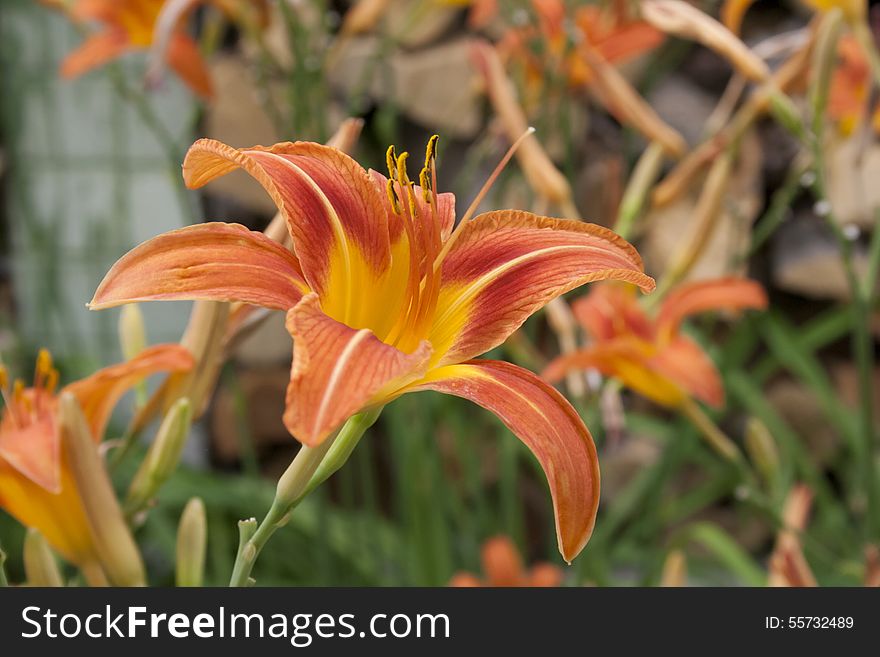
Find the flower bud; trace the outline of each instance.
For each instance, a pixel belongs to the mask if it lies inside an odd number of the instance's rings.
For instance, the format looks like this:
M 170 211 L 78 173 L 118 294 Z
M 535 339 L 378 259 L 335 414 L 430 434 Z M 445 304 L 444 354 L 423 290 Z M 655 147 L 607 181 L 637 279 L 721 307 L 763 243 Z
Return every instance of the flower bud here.
M 181 453 L 187 439 L 192 418 L 191 406 L 187 397 L 176 401 L 165 416 L 157 432 L 156 436 L 130 485 L 125 504 L 126 513 L 130 515 L 142 509 L 156 494 L 161 486 L 175 470 L 179 462 Z
M 181 587 L 198 587 L 203 585 L 207 532 L 205 507 L 203 501 L 196 497 L 189 500 L 181 516 L 178 528 L 176 552 L 176 586 Z
M 42 587 L 63 587 L 63 581 L 55 558 L 47 542 L 38 530 L 32 528 L 27 531 L 24 543 L 23 558 L 27 583 L 31 586 Z
M 70 393 L 61 393 L 59 403 L 59 424 L 62 447 L 87 519 L 91 536 L 101 565 L 111 584 L 118 586 L 141 586 L 145 584 L 145 574 L 142 559 L 126 523 L 85 418 L 74 395 Z
M 758 418 L 752 417 L 748 420 L 745 432 L 745 446 L 750 458 L 755 464 L 765 481 L 769 483 L 774 481 L 779 468 L 780 459 L 776 444 L 768 428 Z
M 146 334 L 143 315 L 138 304 L 132 303 L 123 306 L 120 313 L 118 329 L 122 354 L 126 360 L 131 360 L 141 353 L 147 346 Z

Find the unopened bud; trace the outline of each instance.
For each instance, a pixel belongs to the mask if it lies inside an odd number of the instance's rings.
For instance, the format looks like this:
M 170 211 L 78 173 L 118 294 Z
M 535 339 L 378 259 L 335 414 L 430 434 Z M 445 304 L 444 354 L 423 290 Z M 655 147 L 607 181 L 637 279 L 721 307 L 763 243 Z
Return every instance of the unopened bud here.
M 159 489 L 176 469 L 189 432 L 192 416 L 191 405 L 188 399 L 183 398 L 176 401 L 165 416 L 157 432 L 156 438 L 151 445 L 130 486 L 125 504 L 126 512 L 130 515 L 142 509 L 155 496 Z
M 757 418 L 751 417 L 748 421 L 745 433 L 745 446 L 750 458 L 755 464 L 765 481 L 769 483 L 774 481 L 779 468 L 780 459 L 776 444 L 767 426 Z
M 24 567 L 28 585 L 38 587 L 63 587 L 63 580 L 54 555 L 45 539 L 38 530 L 32 528 L 27 531 L 24 543 L 23 555 Z
M 667 556 L 663 566 L 660 582 L 660 586 L 665 587 L 683 587 L 687 585 L 687 561 L 683 550 L 676 549 L 671 551 Z
M 124 305 L 121 310 L 118 327 L 120 344 L 123 355 L 126 360 L 131 360 L 142 352 L 147 347 L 146 333 L 143 315 L 137 303 Z
M 181 587 L 198 587 L 203 585 L 206 548 L 207 525 L 205 507 L 203 501 L 197 497 L 189 500 L 182 513 L 178 528 L 176 552 L 176 586 Z
M 61 393 L 59 405 L 59 423 L 62 447 L 87 519 L 91 536 L 99 561 L 111 584 L 118 586 L 141 586 L 145 584 L 145 572 L 140 554 L 129 530 L 85 418 L 74 395 L 70 393 Z

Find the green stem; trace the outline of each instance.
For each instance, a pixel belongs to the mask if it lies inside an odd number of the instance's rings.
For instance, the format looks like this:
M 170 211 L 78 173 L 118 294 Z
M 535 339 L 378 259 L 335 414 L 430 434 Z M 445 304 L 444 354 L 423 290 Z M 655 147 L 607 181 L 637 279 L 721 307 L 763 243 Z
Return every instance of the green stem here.
M 808 141 L 816 174 L 811 190 L 817 202 L 827 207 L 828 211 L 823 213 L 826 223 L 836 239 L 851 297 L 854 316 L 852 342 L 852 354 L 857 366 L 859 397 L 859 425 L 862 447 L 857 457 L 862 469 L 863 484 L 866 492 L 866 537 L 870 540 L 880 537 L 880 492 L 877 487 L 873 406 L 873 376 L 874 360 L 871 330 L 871 294 L 875 285 L 873 281 L 860 281 L 854 266 L 853 242 L 848 239 L 834 215 L 827 191 L 827 172 L 823 146 L 825 121 L 832 67 L 836 59 L 836 47 L 839 36 L 839 17 L 829 16 L 825 19 L 828 25 L 820 27 L 820 36 L 814 67 L 818 72 L 814 78 L 811 95 L 813 117 L 811 137 Z M 866 24 L 858 23 L 852 26 L 856 36 L 868 53 L 875 76 L 880 78 L 880 60 Z
M 257 558 L 270 537 L 289 520 L 289 514 L 305 497 L 343 465 L 364 433 L 376 420 L 381 412 L 381 407 L 352 416 L 334 436 L 315 447 L 303 446 L 278 483 L 275 497 L 264 519 L 257 525 L 254 519 L 239 522 L 240 542 L 230 582 L 231 587 L 248 586 L 251 582 L 251 573 Z
M 162 148 L 169 163 L 169 171 L 176 194 L 187 224 L 196 224 L 198 220 L 190 193 L 182 177 L 178 172 L 183 160 L 183 154 L 172 134 L 160 119 L 145 95 L 128 84 L 121 68 L 118 64 L 111 64 L 108 68 L 109 76 L 117 95 L 131 106 L 159 143 Z

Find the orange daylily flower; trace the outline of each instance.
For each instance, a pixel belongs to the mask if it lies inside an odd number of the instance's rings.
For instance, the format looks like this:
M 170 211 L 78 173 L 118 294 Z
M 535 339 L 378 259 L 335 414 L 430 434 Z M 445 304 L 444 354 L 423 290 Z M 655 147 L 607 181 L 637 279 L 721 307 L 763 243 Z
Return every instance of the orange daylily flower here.
M 665 39 L 664 33 L 644 21 L 632 18 L 624 7 L 617 5 L 610 9 L 594 5 L 578 8 L 574 16 L 574 22 L 579 38 L 601 58 L 612 64 L 622 64 L 628 60 L 657 48 Z M 516 62 L 523 66 L 529 80 L 538 83 L 544 74 L 548 64 L 527 46 L 535 40 L 539 40 L 552 58 L 558 59 L 564 55 L 566 40 L 564 25 L 566 10 L 561 0 L 533 0 L 532 4 L 538 18 L 539 27 L 528 26 L 509 30 L 497 46 L 502 57 Z M 577 52 L 571 52 L 564 58 L 563 66 L 569 83 L 574 86 L 588 84 L 592 79 L 589 63 Z
M 720 376 L 711 360 L 698 344 L 678 331 L 682 321 L 693 314 L 714 310 L 761 309 L 767 306 L 767 297 L 761 286 L 752 281 L 734 278 L 725 278 L 682 285 L 665 299 L 656 317 L 650 317 L 638 303 L 632 288 L 615 285 L 603 285 L 573 304 L 573 312 L 595 342 L 583 350 L 559 357 L 548 365 L 542 376 L 552 381 L 560 380 L 569 370 L 593 368 L 608 376 L 616 377 L 633 390 L 663 406 L 676 407 L 693 397 L 715 407 L 723 405 L 724 392 Z
M 827 107 L 830 118 L 836 123 L 839 130 L 845 135 L 851 134 L 864 120 L 869 108 L 871 85 L 870 67 L 867 56 L 858 41 L 852 35 L 844 35 L 838 43 L 839 61 L 831 80 Z M 871 126 L 876 131 L 880 131 L 880 108 L 875 108 L 872 113 Z
M 532 373 L 505 362 L 472 359 L 504 342 L 531 314 L 562 293 L 592 281 L 618 278 L 652 290 L 655 281 L 644 274 L 636 249 L 609 230 L 595 225 L 513 211 L 488 212 L 469 220 L 469 211 L 454 231 L 454 195 L 436 193 L 435 138 L 430 140 L 419 186 L 410 181 L 406 169 L 407 155 L 388 150 L 389 178 L 361 166 L 337 149 L 303 141 L 239 150 L 213 140 L 200 140 L 191 147 L 184 162 L 185 181 L 194 189 L 240 167 L 264 186 L 285 218 L 293 241 L 294 253 L 263 235 L 235 224 L 207 223 L 166 233 L 144 243 L 121 258 L 101 282 L 89 307 L 98 309 L 136 301 L 200 299 L 244 302 L 287 312 L 287 327 L 296 342 L 284 421 L 293 436 L 310 447 L 322 442 L 349 417 L 364 409 L 381 406 L 407 392 L 434 390 L 467 398 L 495 413 L 535 454 L 547 474 L 555 507 L 560 551 L 569 561 L 580 552 L 592 530 L 599 493 L 597 457 L 590 433 L 563 396 Z
M 8 389 L 5 369 L 0 369 L 0 376 L 5 406 L 0 424 L 0 506 L 25 526 L 38 529 L 52 547 L 71 563 L 81 566 L 97 562 L 96 549 L 81 498 L 61 444 L 58 419 L 59 394 L 56 390 L 59 376 L 47 351 L 42 351 L 38 359 L 33 387 L 27 388 L 18 380 L 12 390 Z M 96 443 L 100 442 L 114 406 L 128 389 L 152 374 L 184 370 L 192 366 L 192 358 L 186 350 L 176 345 L 159 345 L 147 349 L 134 359 L 102 369 L 88 377 L 70 384 L 60 392 L 71 392 L 80 405 Z
M 155 26 L 163 9 L 164 0 L 77 0 L 68 11 L 75 21 L 95 21 L 104 25 L 104 29 L 91 36 L 77 49 L 68 55 L 61 67 L 61 76 L 69 78 L 76 77 L 101 66 L 131 51 L 149 49 L 153 43 Z M 197 44 L 180 26 L 176 26 L 167 39 L 166 57 L 168 64 L 193 91 L 203 97 L 210 97 L 212 93 L 211 81 Z
M 521 556 L 512 540 L 506 536 L 497 536 L 486 541 L 482 547 L 481 556 L 485 580 L 469 572 L 459 572 L 449 582 L 450 587 L 557 587 L 562 583 L 563 573 L 559 568 L 549 563 L 538 563 L 528 570 L 524 567 Z

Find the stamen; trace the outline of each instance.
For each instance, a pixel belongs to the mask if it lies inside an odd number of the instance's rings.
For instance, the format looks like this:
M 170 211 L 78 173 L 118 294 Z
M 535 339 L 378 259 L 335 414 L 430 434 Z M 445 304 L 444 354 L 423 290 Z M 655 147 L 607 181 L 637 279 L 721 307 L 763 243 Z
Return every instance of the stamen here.
M 428 140 L 426 148 L 425 167 L 429 169 L 436 158 L 437 146 L 439 139 L 439 135 L 435 134 Z
M 531 136 L 535 131 L 534 127 L 529 127 L 510 147 L 478 193 L 452 233 L 435 260 L 434 265 L 435 272 L 439 267 L 460 233 L 462 228 L 471 218 L 503 170 L 525 139 Z
M 43 348 L 39 351 L 35 367 L 34 386 L 36 388 L 41 388 L 44 381 L 49 372 L 52 370 L 53 363 L 51 355 L 47 349 Z
M 393 211 L 396 215 L 400 215 L 402 211 L 400 205 L 400 203 L 395 190 L 395 182 L 393 179 L 389 178 L 386 185 L 386 191 Z
M 396 165 L 398 181 L 405 185 L 409 184 L 410 180 L 407 173 L 406 162 L 409 156 L 409 152 L 402 152 L 397 158 Z
M 50 394 L 54 393 L 58 383 L 59 379 L 59 370 L 52 368 L 49 373 L 45 384 L 45 388 L 46 392 Z
M 389 178 L 393 180 L 397 180 L 397 161 L 398 159 L 394 145 L 390 145 L 386 152 L 386 162 L 389 173 Z

